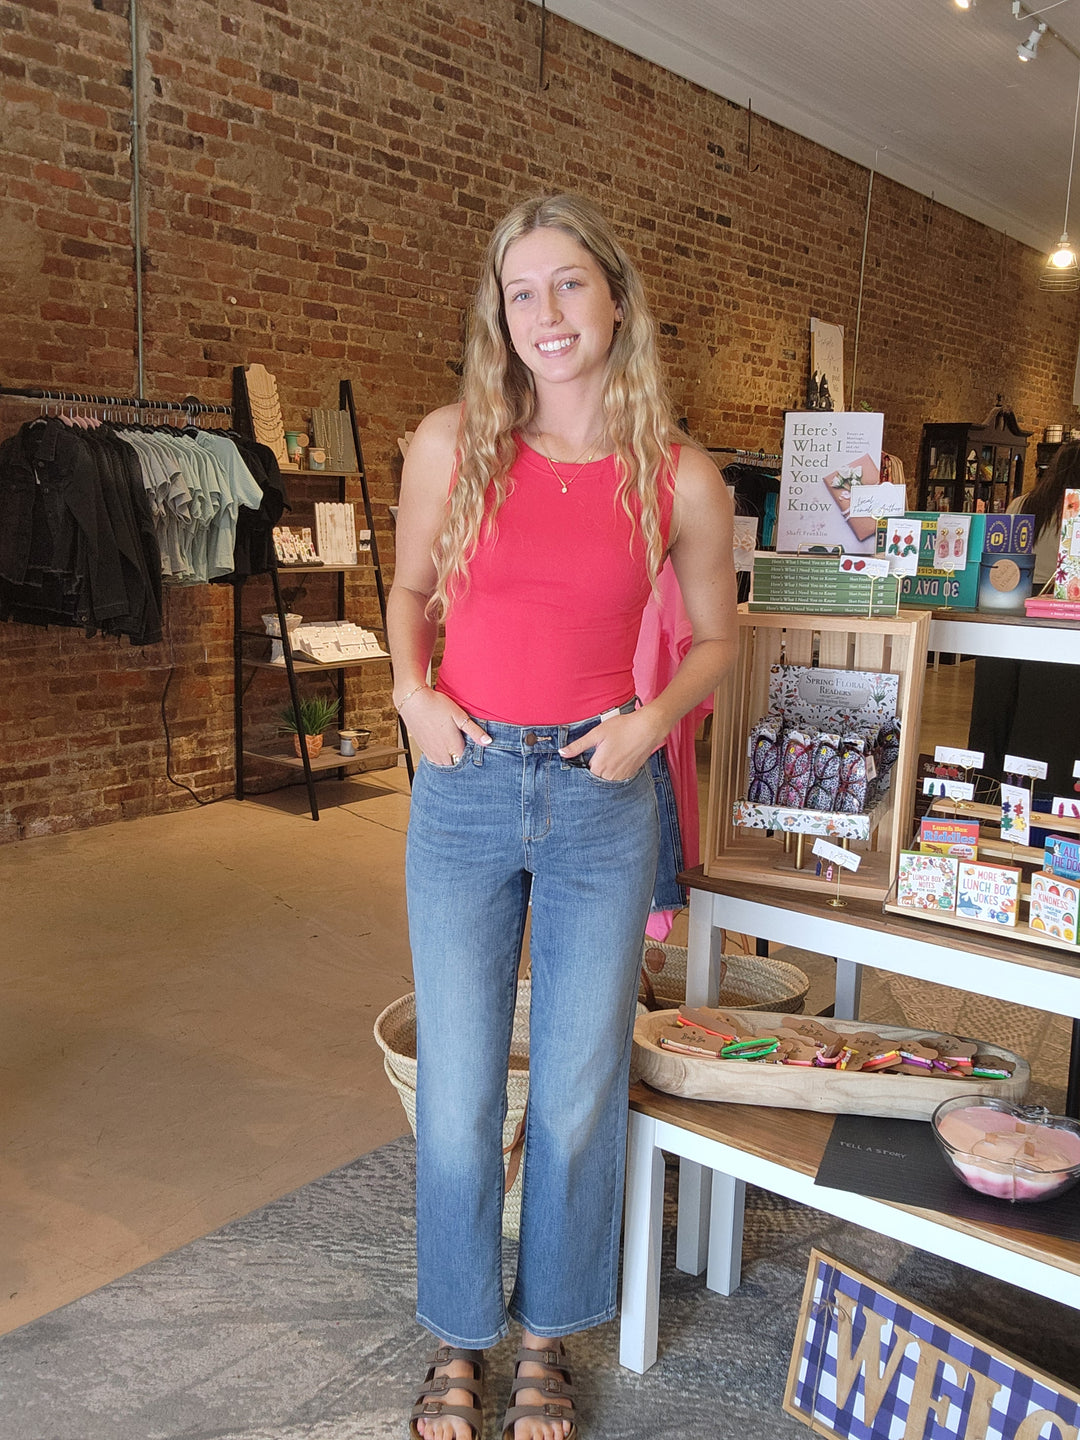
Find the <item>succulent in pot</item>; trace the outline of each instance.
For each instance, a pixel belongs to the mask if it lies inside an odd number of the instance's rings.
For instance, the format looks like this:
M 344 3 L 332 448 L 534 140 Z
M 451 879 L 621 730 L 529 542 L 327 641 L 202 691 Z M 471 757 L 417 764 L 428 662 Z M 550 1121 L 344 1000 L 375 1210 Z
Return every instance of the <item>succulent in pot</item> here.
M 300 700 L 299 709 L 300 720 L 304 731 L 309 758 L 315 758 L 321 751 L 323 743 L 323 733 L 337 723 L 339 709 L 336 697 L 310 696 Z M 301 756 L 299 730 L 296 714 L 291 704 L 279 713 L 280 730 L 284 733 L 291 733 L 294 738 L 294 746 L 297 756 Z

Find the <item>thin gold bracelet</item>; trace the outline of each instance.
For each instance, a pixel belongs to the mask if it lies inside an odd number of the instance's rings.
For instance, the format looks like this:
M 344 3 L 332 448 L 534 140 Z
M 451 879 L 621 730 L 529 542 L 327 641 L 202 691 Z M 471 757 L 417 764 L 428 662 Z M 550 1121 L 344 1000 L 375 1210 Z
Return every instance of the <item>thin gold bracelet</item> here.
M 430 688 L 426 681 L 420 683 L 408 692 L 402 698 L 395 706 L 396 710 L 400 713 L 404 705 L 410 698 L 421 690 Z

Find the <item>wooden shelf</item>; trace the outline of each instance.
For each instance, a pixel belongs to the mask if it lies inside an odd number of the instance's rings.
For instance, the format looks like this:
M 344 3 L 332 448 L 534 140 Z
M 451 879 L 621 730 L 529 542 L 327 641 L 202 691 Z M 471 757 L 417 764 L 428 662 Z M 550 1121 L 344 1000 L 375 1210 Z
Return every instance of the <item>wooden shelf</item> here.
M 294 658 L 293 665 L 296 673 L 325 673 L 347 668 L 351 668 L 379 661 L 385 661 L 389 658 L 385 653 L 348 660 L 341 660 L 324 663 L 305 661 Z M 283 662 L 251 659 L 245 657 L 242 663 L 253 668 L 263 668 L 287 673 Z
M 339 564 L 327 563 L 315 565 L 278 565 L 278 572 L 280 578 L 293 574 L 339 573 L 370 568 L 364 561 L 355 564 Z M 363 547 L 363 553 L 369 553 L 368 547 Z
M 324 747 L 318 756 L 310 758 L 311 771 L 317 772 L 337 769 L 364 761 L 389 759 L 403 755 L 405 751 L 398 747 L 370 746 L 352 756 L 342 756 L 338 750 Z M 298 770 L 303 770 L 303 760 L 295 754 L 290 741 L 281 747 L 268 746 L 258 749 L 243 749 L 244 757 L 268 762 Z

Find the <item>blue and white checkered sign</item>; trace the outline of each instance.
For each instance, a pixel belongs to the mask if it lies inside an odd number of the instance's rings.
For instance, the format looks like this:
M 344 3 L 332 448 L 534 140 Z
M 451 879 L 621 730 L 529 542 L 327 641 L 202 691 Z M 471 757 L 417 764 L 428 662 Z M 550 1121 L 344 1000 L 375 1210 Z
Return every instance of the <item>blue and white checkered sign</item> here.
M 861 1440 L 1077 1440 L 1080 1435 L 1080 1396 L 1010 1361 L 973 1337 L 953 1332 L 947 1325 L 816 1252 L 811 1255 L 812 1288 L 807 1312 L 797 1340 L 797 1362 L 788 1404 L 791 1410 L 820 1433 Z

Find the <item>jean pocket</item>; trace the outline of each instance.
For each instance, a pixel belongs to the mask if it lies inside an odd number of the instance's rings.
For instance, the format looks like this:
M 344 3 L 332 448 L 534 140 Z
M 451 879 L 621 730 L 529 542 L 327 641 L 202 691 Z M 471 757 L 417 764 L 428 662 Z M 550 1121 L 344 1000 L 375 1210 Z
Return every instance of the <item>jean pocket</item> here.
M 422 759 L 431 770 L 438 772 L 451 772 L 461 770 L 470 754 L 471 742 L 466 738 L 464 750 L 449 763 L 441 764 L 430 759 L 426 754 L 422 754 Z
M 594 774 L 587 766 L 582 767 L 584 774 L 595 784 L 602 787 L 612 789 L 621 789 L 629 786 L 639 779 L 646 769 L 646 765 L 642 765 L 637 772 L 625 779 L 619 780 L 611 780 Z

